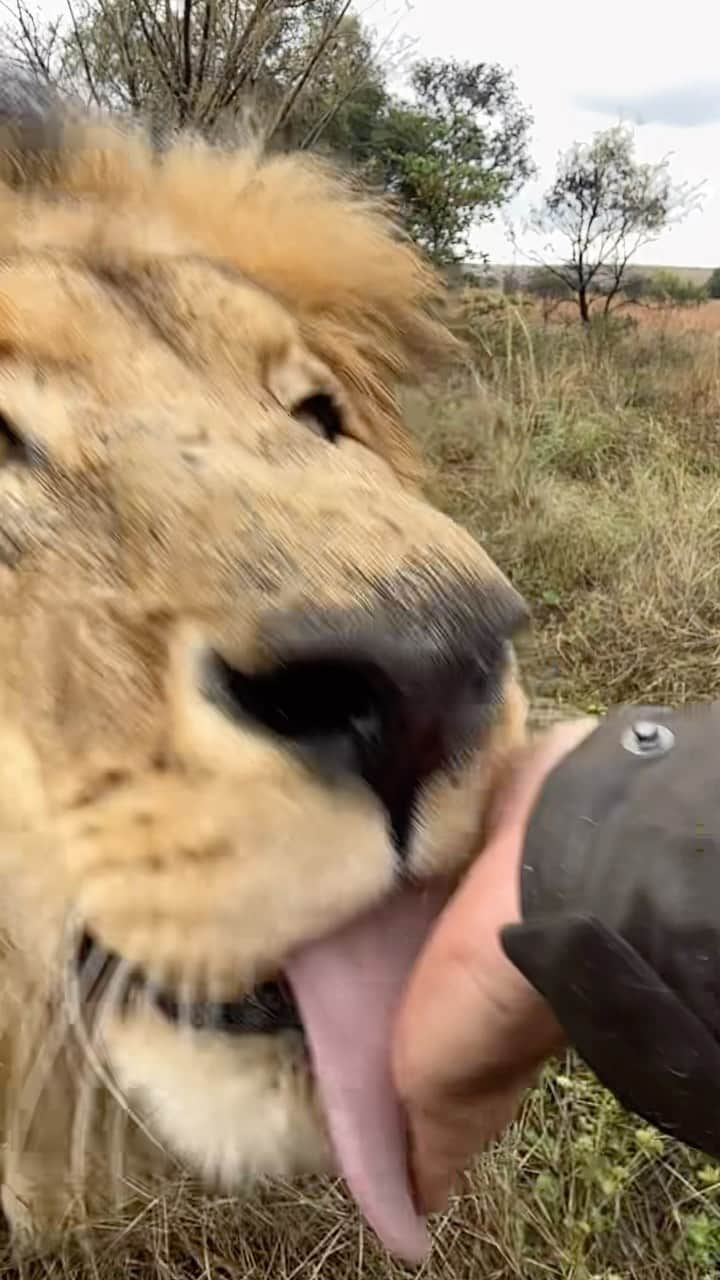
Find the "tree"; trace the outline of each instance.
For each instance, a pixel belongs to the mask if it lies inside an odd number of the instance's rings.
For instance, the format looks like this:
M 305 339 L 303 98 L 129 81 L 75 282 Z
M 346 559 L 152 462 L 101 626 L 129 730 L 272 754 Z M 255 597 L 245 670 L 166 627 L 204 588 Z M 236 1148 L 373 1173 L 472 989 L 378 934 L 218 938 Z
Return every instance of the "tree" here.
M 41 23 L 26 0 L 12 0 L 15 6 L 4 32 L 4 47 L 11 60 L 90 104 L 143 117 L 157 136 L 188 126 L 211 138 L 221 135 L 251 108 L 267 138 L 286 140 L 292 122 L 294 144 L 311 145 L 347 111 L 355 93 L 379 88 L 382 78 L 371 39 L 349 12 L 350 0 L 68 0 L 65 14 Z
M 720 298 L 720 266 L 714 270 L 710 276 L 706 286 L 708 297 L 712 299 L 716 299 Z
M 438 263 L 447 264 L 457 261 L 467 252 L 470 228 L 491 218 L 533 172 L 527 144 L 531 118 L 518 100 L 511 76 L 499 66 L 432 59 L 416 63 L 411 74 L 412 101 L 390 100 L 372 135 L 375 163 L 381 183 L 401 201 L 411 233 Z
M 638 250 L 655 239 L 665 228 L 697 206 L 699 189 L 672 185 L 666 160 L 656 164 L 639 163 L 635 158 L 633 132 L 620 126 L 596 134 L 590 144 L 575 144 L 559 161 L 556 177 L 531 221 L 536 232 L 552 238 L 539 259 L 575 296 L 583 323 L 589 321 L 592 295 L 601 300 L 602 311 L 606 316 L 621 293 L 628 267 Z M 564 240 L 567 246 L 564 259 L 558 267 L 550 259 L 553 238 Z
M 411 234 L 442 265 L 461 259 L 471 226 L 491 217 L 532 171 L 528 150 L 529 115 L 518 102 L 512 78 L 498 66 L 429 60 L 412 67 L 410 101 L 390 94 L 388 84 L 391 67 L 409 56 L 407 40 L 378 42 L 350 9 L 351 0 L 65 0 L 66 12 L 46 21 L 38 18 L 30 0 L 0 0 L 10 18 L 1 34 L 0 48 L 14 63 L 89 104 L 143 118 L 158 142 L 187 127 L 213 140 L 234 140 L 250 126 L 270 146 L 324 149 L 345 160 L 394 196 Z

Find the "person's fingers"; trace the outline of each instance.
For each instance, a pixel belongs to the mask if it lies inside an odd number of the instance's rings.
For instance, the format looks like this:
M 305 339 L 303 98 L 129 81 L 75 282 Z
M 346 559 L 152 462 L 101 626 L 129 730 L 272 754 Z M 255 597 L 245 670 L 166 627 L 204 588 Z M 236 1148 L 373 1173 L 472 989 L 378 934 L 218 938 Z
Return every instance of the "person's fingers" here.
M 516 761 L 494 810 L 489 842 L 438 921 L 413 971 L 397 1021 L 393 1052 L 394 1077 L 408 1115 L 412 1174 L 420 1203 L 430 1209 L 442 1204 L 455 1174 L 510 1123 L 539 1066 L 562 1042 L 560 1030 L 546 1005 L 506 957 L 498 940 L 501 927 L 520 919 L 519 866 L 526 820 L 546 773 L 596 726 L 593 720 L 559 726 Z

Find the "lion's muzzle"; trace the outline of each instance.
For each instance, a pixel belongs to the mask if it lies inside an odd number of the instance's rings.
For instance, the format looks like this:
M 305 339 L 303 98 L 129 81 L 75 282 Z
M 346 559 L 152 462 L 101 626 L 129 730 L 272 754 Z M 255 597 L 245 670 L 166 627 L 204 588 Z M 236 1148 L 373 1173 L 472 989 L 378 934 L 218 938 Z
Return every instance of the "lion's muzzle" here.
M 403 607 L 403 583 L 390 584 L 377 608 L 351 611 L 318 610 L 283 615 L 270 621 L 261 641 L 269 660 L 257 674 L 247 674 L 216 652 L 209 653 L 203 666 L 204 688 L 209 698 L 243 726 L 271 735 L 298 753 L 312 770 L 336 784 L 349 777 L 362 778 L 381 802 L 387 814 L 395 847 L 401 857 L 406 850 L 417 792 L 437 770 L 453 766 L 467 749 L 477 747 L 502 701 L 509 640 L 525 616 L 523 603 L 505 581 L 449 588 Z

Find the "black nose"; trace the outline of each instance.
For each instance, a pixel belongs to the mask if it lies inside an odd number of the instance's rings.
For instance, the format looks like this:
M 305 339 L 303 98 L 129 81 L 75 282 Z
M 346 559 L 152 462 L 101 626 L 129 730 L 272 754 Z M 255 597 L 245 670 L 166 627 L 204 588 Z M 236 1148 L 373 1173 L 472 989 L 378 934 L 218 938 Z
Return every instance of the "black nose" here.
M 335 780 L 344 775 L 358 775 L 373 789 L 387 811 L 396 848 L 406 848 L 418 791 L 434 772 L 461 759 L 464 752 L 478 744 L 498 710 L 508 658 L 508 639 L 525 615 L 521 601 L 507 589 L 506 609 L 488 608 L 486 599 L 453 611 L 446 606 L 413 613 L 411 623 L 385 617 L 382 623 L 363 614 L 298 615 L 275 622 L 269 639 L 274 665 L 260 674 L 247 675 L 214 652 L 207 667 L 207 693 L 235 719 L 253 724 L 292 744 L 316 770 Z

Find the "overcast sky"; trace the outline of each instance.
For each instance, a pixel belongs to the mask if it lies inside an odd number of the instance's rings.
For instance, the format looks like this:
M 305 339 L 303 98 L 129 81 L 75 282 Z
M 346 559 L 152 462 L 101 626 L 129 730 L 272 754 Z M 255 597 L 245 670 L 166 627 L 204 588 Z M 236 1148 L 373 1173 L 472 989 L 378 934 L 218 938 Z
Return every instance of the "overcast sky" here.
M 520 96 L 533 113 L 532 152 L 540 173 L 510 208 L 516 227 L 552 177 L 559 152 L 622 120 L 635 125 L 638 158 L 653 162 L 669 156 L 674 180 L 693 184 L 706 181 L 702 207 L 638 254 L 638 261 L 664 266 L 720 266 L 720 4 L 714 0 L 605 0 L 593 6 L 578 0 L 408 0 L 355 0 L 355 10 L 380 31 L 414 39 L 416 56 L 446 56 L 465 60 L 498 62 L 513 73 Z M 497 262 L 512 262 L 513 254 L 500 219 L 478 230 L 474 244 Z M 58 11 L 63 0 L 35 0 L 42 12 Z
M 588 5 L 579 0 L 494 0 L 488 5 L 475 0 L 414 0 L 405 8 L 405 0 L 358 0 L 358 10 L 383 31 L 397 23 L 397 30 L 415 39 L 417 54 L 496 62 L 512 71 L 522 99 L 534 115 L 532 150 L 541 175 L 514 204 L 513 217 L 519 219 L 552 176 L 559 151 L 621 120 L 635 125 L 638 158 L 653 162 L 669 156 L 673 179 L 694 184 L 707 180 L 702 209 L 668 231 L 638 256 L 638 261 L 674 266 L 714 266 L 720 264 L 720 9 L 719 0 L 683 0 L 663 6 L 655 0 L 605 0 L 599 5 Z M 500 221 L 477 232 L 476 242 L 496 263 L 514 260 Z

